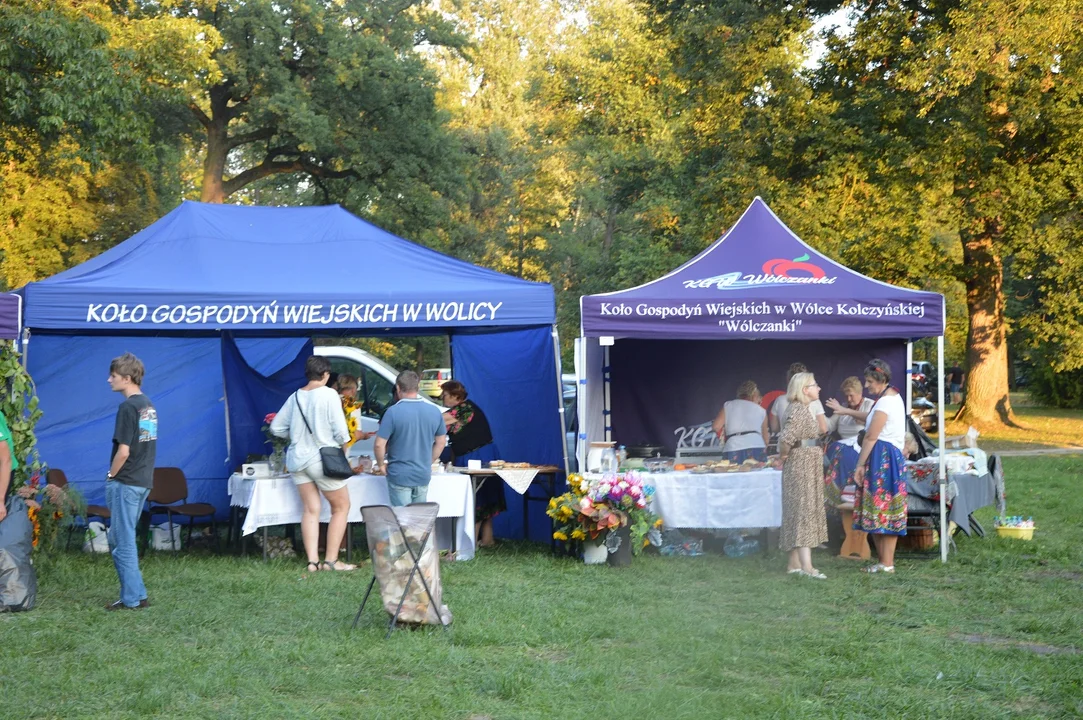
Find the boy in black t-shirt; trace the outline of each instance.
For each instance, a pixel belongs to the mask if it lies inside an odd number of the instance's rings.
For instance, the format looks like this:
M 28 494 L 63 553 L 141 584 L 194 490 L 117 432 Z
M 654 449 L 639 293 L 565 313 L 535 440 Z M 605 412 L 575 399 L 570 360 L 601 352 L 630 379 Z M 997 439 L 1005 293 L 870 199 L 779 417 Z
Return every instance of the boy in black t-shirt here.
M 111 462 L 106 477 L 106 503 L 112 517 L 108 535 L 109 545 L 120 582 L 120 599 L 106 606 L 107 610 L 144 608 L 148 606 L 147 594 L 140 571 L 136 537 L 136 527 L 152 485 L 155 462 L 158 425 L 156 410 L 140 387 L 144 377 L 144 366 L 136 356 L 126 353 L 112 361 L 108 381 L 112 390 L 123 394 L 125 399 L 118 408 L 112 444 Z

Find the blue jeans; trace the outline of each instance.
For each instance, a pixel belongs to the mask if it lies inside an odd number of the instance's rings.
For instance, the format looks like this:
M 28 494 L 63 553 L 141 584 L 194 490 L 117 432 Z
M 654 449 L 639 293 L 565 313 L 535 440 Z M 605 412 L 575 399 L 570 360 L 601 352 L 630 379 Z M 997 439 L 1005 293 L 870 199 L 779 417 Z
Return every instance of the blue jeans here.
M 427 498 L 427 493 L 428 485 L 416 486 L 402 486 L 394 484 L 388 481 L 388 488 L 390 503 L 391 506 L 404 506 L 413 503 L 425 502 Z
M 125 484 L 109 479 L 106 483 L 106 504 L 111 514 L 110 525 L 107 536 L 110 550 L 120 580 L 120 600 L 125 606 L 135 607 L 148 597 L 139 568 L 138 550 L 136 540 L 136 528 L 142 513 L 144 504 L 149 494 L 149 489 Z

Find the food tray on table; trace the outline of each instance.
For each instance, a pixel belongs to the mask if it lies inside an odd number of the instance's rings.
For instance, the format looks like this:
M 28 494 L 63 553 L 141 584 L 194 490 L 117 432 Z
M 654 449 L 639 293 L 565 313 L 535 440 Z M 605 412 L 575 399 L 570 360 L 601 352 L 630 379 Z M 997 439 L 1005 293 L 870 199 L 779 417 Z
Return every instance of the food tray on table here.
M 768 467 L 768 463 L 749 459 L 740 464 L 727 461 L 722 461 L 697 465 L 690 468 L 690 472 L 698 474 L 739 473 L 756 471 Z

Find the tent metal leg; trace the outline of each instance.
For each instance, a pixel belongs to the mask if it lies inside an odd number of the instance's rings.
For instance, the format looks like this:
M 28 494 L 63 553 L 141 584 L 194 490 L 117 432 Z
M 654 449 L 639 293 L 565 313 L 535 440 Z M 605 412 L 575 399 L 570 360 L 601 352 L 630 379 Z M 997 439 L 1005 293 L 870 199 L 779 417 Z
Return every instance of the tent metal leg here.
M 946 499 L 946 485 L 947 479 L 945 457 L 945 433 L 944 384 L 942 376 L 938 381 L 938 433 L 939 461 L 938 474 L 941 491 L 940 496 L 940 546 L 942 563 L 946 563 L 948 556 L 948 545 L 951 540 L 948 536 L 948 529 Z M 937 372 L 942 374 L 944 365 L 944 338 L 942 334 L 938 337 L 937 348 Z

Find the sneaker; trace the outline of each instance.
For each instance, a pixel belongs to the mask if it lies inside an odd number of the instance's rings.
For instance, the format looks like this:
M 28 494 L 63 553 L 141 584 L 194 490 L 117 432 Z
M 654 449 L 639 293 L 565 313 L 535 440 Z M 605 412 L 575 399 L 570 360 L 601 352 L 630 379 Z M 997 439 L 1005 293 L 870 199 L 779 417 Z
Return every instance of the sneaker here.
M 149 600 L 143 599 L 139 601 L 138 605 L 133 607 L 127 606 L 120 600 L 114 602 L 106 605 L 105 608 L 108 611 L 123 610 L 135 610 L 149 608 Z

